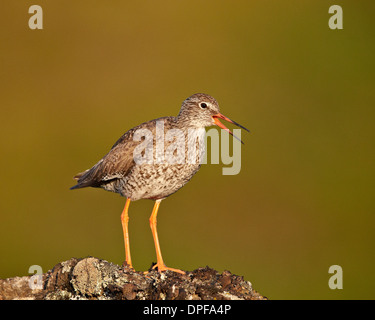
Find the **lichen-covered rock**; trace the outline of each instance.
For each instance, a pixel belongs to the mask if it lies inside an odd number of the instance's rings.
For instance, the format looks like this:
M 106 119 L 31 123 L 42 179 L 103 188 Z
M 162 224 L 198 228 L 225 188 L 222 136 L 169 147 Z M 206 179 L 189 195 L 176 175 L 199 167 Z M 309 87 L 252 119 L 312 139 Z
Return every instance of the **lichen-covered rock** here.
M 226 270 L 222 274 L 208 267 L 196 269 L 183 275 L 169 271 L 161 273 L 151 269 L 147 272 L 137 272 L 125 266 L 122 267 L 94 257 L 89 257 L 82 259 L 73 258 L 57 264 L 54 268 L 43 275 L 43 289 L 31 289 L 29 283 L 31 277 L 19 277 L 0 280 L 0 299 L 41 299 L 52 300 L 77 299 L 134 300 L 257 300 L 265 298 L 253 290 L 250 282 L 244 280 L 242 276 L 237 276 Z

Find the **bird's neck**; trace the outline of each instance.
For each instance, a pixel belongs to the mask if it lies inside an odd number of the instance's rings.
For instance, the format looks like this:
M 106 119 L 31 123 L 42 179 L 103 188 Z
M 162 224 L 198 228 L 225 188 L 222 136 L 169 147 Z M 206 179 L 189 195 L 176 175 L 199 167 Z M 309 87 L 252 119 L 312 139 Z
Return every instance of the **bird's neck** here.
M 202 125 L 198 119 L 196 120 L 192 119 L 191 117 L 180 112 L 178 116 L 176 118 L 176 123 L 178 127 L 184 130 L 185 129 L 203 129 L 206 127 L 202 126 Z

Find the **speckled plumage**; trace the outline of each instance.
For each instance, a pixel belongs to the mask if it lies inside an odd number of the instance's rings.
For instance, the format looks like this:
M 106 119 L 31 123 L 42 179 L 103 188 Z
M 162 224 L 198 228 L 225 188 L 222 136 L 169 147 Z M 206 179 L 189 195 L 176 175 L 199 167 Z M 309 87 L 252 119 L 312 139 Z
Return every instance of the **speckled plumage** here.
M 178 117 L 165 117 L 151 120 L 129 130 L 114 144 L 109 153 L 90 169 L 75 176 L 79 183 L 73 189 L 85 187 L 99 187 L 109 191 L 116 192 L 133 201 L 141 199 L 163 199 L 174 193 L 186 184 L 200 168 L 200 159 L 204 155 L 197 150 L 197 163 L 178 163 L 172 164 L 165 161 L 161 163 L 156 163 L 156 125 L 157 121 L 164 123 L 164 132 L 173 129 L 179 129 L 184 133 L 185 155 L 185 161 L 188 157 L 189 135 L 189 130 L 196 130 L 197 148 L 204 147 L 204 138 L 205 132 L 204 127 L 213 125 L 211 115 L 219 113 L 219 106 L 215 99 L 205 94 L 195 94 L 184 101 Z M 133 157 L 134 149 L 143 141 L 134 141 L 134 133 L 140 129 L 148 129 L 154 137 L 153 153 L 153 164 L 136 164 Z M 212 107 L 206 114 L 198 105 L 203 100 Z M 168 147 L 176 140 L 170 141 L 165 140 L 163 152 L 167 153 Z

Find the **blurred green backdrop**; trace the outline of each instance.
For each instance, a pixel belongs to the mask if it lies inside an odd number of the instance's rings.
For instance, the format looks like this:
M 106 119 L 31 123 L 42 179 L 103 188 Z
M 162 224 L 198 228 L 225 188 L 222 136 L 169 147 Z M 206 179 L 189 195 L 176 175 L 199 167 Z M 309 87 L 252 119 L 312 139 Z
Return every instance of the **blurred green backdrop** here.
M 119 264 L 125 260 L 120 215 L 126 200 L 117 195 L 97 189 L 70 191 L 73 175 L 94 165 L 124 132 L 141 122 L 166 115 L 176 115 L 183 100 L 193 93 L 204 92 L 213 95 L 220 103 L 222 112 L 250 129 L 252 134 L 243 133 L 242 170 L 238 176 L 221 175 L 223 165 L 205 165 L 189 184 L 162 204 L 159 212 L 158 229 L 164 257 L 168 266 L 190 270 L 207 265 L 222 271 L 226 269 L 243 276 L 262 294 L 272 299 L 375 299 L 374 201 L 375 29 L 373 1 L 219 1 L 215 0 L 147 1 L 36 1 L 44 10 L 44 30 L 30 30 L 28 25 L 30 1 L 1 0 L 0 49 L 1 131 L 0 278 L 27 275 L 29 266 L 36 264 L 42 266 L 44 272 L 66 259 L 91 255 Z M 132 257 L 137 270 L 146 270 L 156 258 L 148 220 L 154 202 L 144 200 L 132 203 L 130 210 L 130 230 Z M 344 30 L 328 29 L 328 8 L 334 4 L 341 4 L 344 12 Z M 328 268 L 336 263 L 343 268 L 343 290 L 330 290 Z

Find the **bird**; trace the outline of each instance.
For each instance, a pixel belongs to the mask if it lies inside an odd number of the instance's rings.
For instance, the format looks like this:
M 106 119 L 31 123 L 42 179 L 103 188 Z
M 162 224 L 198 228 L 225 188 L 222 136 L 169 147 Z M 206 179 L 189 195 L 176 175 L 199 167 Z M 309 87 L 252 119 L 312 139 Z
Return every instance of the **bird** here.
M 228 129 L 219 119 L 227 121 L 249 132 L 249 130 L 220 113 L 219 105 L 215 98 L 207 94 L 201 93 L 195 93 L 183 101 L 178 115 L 159 118 L 145 122 L 127 131 L 117 140 L 108 153 L 91 168 L 74 176 L 78 183 L 69 189 L 78 189 L 88 187 L 98 188 L 117 193 L 126 198 L 125 206 L 121 214 L 121 222 L 123 231 L 125 250 L 125 264 L 134 270 L 131 259 L 128 228 L 130 203 L 142 199 L 149 199 L 155 201 L 149 221 L 154 241 L 157 262 L 153 265 L 153 269 L 157 268 L 159 273 L 168 270 L 183 274 L 184 271 L 166 266 L 162 256 L 157 230 L 157 215 L 161 201 L 178 191 L 195 175 L 200 168 L 204 152 L 204 146 L 205 128 L 216 125 L 230 134 L 235 138 L 243 142 Z

